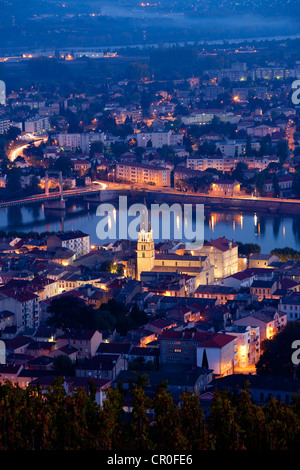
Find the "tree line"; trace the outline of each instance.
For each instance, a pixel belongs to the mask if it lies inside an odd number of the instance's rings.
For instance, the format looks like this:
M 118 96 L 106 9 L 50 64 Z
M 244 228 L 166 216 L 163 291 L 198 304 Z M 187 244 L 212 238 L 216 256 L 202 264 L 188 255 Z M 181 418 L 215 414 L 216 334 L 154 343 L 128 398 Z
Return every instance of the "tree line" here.
M 73 297 L 69 294 L 52 300 L 48 310 L 49 316 L 47 320 L 47 324 L 56 328 L 60 328 L 64 331 L 75 329 L 94 329 L 102 331 L 116 331 L 123 336 L 127 334 L 129 330 L 133 330 L 147 323 L 148 319 L 147 314 L 142 310 L 140 311 L 136 302 L 130 310 L 123 302 L 118 302 L 113 298 L 102 302 L 99 308 L 95 308 L 91 305 L 87 305 L 84 300 Z
M 299 442 L 300 432 L 300 421 L 299 417 L 300 405 L 299 397 L 295 397 L 290 405 L 284 404 L 272 399 L 262 407 L 254 404 L 246 386 L 238 395 L 225 391 L 215 391 L 208 417 L 200 406 L 199 396 L 191 392 L 182 392 L 179 406 L 170 393 L 166 383 L 160 384 L 152 397 L 147 394 L 147 376 L 137 376 L 137 380 L 131 387 L 131 395 L 132 409 L 130 413 L 124 413 L 124 391 L 122 387 L 108 389 L 102 407 L 95 402 L 95 386 L 91 380 L 88 392 L 79 388 L 67 394 L 61 377 L 43 393 L 40 387 L 21 389 L 8 381 L 0 386 L 0 450 L 7 450 L 156 450 L 188 451 L 207 450 L 296 450 Z

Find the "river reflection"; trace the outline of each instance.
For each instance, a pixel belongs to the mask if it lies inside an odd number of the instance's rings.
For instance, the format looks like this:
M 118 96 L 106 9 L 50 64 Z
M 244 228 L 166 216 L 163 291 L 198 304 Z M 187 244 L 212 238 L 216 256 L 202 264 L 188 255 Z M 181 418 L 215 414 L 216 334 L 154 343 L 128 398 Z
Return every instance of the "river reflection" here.
M 264 215 L 256 213 L 255 214 L 236 212 L 214 212 L 206 213 L 205 218 L 205 230 L 206 238 L 216 238 L 224 235 L 228 238 L 245 243 L 257 243 L 262 247 L 262 251 L 267 252 L 276 247 L 284 247 L 289 246 L 295 249 L 300 249 L 300 216 L 280 215 Z
M 287 246 L 300 250 L 300 216 L 281 216 L 273 214 L 267 215 L 248 213 L 237 211 L 205 211 L 204 230 L 204 238 L 208 240 L 222 236 L 245 243 L 256 243 L 260 245 L 263 252 L 267 252 L 276 247 L 283 248 Z M 35 231 L 39 233 L 64 230 L 80 230 L 89 233 L 93 244 L 102 244 L 96 234 L 96 229 L 99 218 L 96 214 L 96 206 L 89 207 L 83 204 L 70 203 L 65 211 L 58 211 L 46 210 L 43 205 L 36 205 L 20 207 L 13 207 L 0 210 L 0 230 L 26 232 Z

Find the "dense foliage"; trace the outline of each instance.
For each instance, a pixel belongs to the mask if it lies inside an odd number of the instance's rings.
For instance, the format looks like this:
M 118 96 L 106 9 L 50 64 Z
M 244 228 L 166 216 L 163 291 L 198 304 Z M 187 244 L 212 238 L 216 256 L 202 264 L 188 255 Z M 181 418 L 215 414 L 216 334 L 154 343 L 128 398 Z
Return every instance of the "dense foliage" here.
M 270 251 L 270 254 L 274 255 L 278 257 L 280 261 L 284 262 L 290 260 L 299 260 L 300 258 L 300 252 L 294 249 L 289 247 L 284 247 L 286 248 L 276 248 Z
M 259 254 L 261 253 L 261 248 L 258 244 L 250 243 L 243 243 L 239 241 L 237 241 L 239 254 L 241 254 L 249 256 L 256 253 Z
M 48 307 L 49 317 L 47 321 L 48 325 L 63 329 L 65 331 L 69 329 L 90 329 L 107 330 L 111 331 L 115 330 L 122 335 L 126 335 L 129 330 L 134 329 L 146 323 L 148 318 L 145 312 L 140 310 L 135 303 L 130 311 L 123 302 L 118 302 L 114 299 L 110 299 L 106 302 L 102 303 L 98 309 L 86 304 L 84 300 L 76 298 L 71 295 L 65 295 L 52 300 L 50 306 Z
M 191 392 L 183 392 L 178 407 L 168 391 L 166 384 L 161 384 L 152 398 L 145 393 L 147 377 L 139 376 L 131 391 L 133 409 L 129 416 L 125 416 L 123 408 L 124 392 L 121 387 L 107 389 L 107 397 L 102 407 L 95 402 L 95 388 L 91 382 L 89 393 L 78 389 L 67 395 L 61 378 L 54 385 L 49 387 L 47 393 L 42 393 L 39 387 L 23 389 L 13 386 L 10 382 L 0 385 L 0 450 L 173 450 L 187 451 L 204 450 L 240 450 L 297 449 L 300 434 L 299 398 L 294 398 L 291 405 L 282 404 L 273 399 L 265 406 L 259 407 L 252 403 L 249 392 L 245 389 L 237 396 L 232 395 L 225 391 L 215 393 L 209 416 L 205 417 L 204 413 L 199 404 L 199 397 Z
M 280 331 L 271 339 L 264 340 L 262 344 L 262 353 L 256 365 L 257 375 L 286 377 L 290 379 L 294 377 L 300 378 L 300 365 L 294 365 L 291 358 L 293 352 L 292 345 L 295 341 L 300 341 L 300 325 L 297 321 L 293 322 L 289 321 L 285 328 Z

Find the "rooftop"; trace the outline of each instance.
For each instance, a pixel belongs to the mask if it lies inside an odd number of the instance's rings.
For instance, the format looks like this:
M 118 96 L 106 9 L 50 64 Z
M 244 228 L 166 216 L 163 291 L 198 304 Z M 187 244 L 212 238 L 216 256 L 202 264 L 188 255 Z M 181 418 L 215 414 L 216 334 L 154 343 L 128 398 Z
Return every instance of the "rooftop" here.
M 238 246 L 237 244 L 232 241 L 228 239 L 224 237 L 221 237 L 214 240 L 211 240 L 207 242 L 202 246 L 207 247 L 213 247 L 223 252 L 224 252 L 230 249 L 230 247 L 234 248 Z
M 77 230 L 79 231 L 73 231 L 61 233 L 56 234 L 55 236 L 59 238 L 63 241 L 71 240 L 73 239 L 89 237 L 89 235 L 82 232 L 83 231 Z

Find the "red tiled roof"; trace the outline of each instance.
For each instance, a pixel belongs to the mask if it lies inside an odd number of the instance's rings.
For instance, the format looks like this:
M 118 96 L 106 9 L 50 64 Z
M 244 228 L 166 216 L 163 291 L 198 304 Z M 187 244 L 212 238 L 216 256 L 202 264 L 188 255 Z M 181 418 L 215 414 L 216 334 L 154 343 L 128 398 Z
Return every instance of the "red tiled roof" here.
M 243 280 L 253 276 L 253 275 L 255 275 L 247 270 L 243 270 L 245 271 L 238 272 L 227 277 L 230 278 L 234 278 L 238 280 Z
M 226 237 L 220 237 L 220 238 L 213 240 L 210 241 L 205 243 L 204 246 L 211 246 L 223 252 L 227 251 L 229 248 L 229 243 L 232 243 L 232 247 L 237 247 L 238 245 L 230 240 L 225 238 Z
M 231 342 L 236 339 L 236 337 L 232 335 L 224 334 L 218 334 L 213 338 L 203 342 L 200 347 L 213 348 L 221 348 L 225 346 Z
M 162 339 L 169 339 L 188 340 L 192 340 L 205 341 L 215 336 L 215 333 L 208 332 L 202 333 L 204 332 L 186 331 L 174 331 L 166 330 L 168 331 L 164 331 L 160 337 Z
M 8 290 L 3 290 L 2 293 L 6 295 L 8 297 L 14 298 L 14 299 L 19 301 L 20 302 L 26 302 L 30 300 L 37 299 L 38 299 L 38 296 L 28 290 L 18 291 L 18 292 L 12 289 L 6 289 Z
M 61 336 L 60 335 L 59 339 L 64 339 L 83 340 L 87 340 L 87 341 L 91 340 L 98 330 L 92 329 L 85 329 L 83 330 L 72 330 L 65 333 Z
M 63 346 L 56 350 L 56 351 L 60 351 L 65 354 L 68 355 L 70 355 L 78 351 L 78 349 L 68 344 L 64 346 Z
M 149 325 L 159 328 L 166 328 L 170 327 L 176 323 L 176 322 L 163 319 L 157 319 L 150 322 Z
M 280 287 L 282 289 L 288 289 L 296 286 L 299 285 L 299 282 L 296 282 L 288 278 L 284 278 L 279 281 Z

